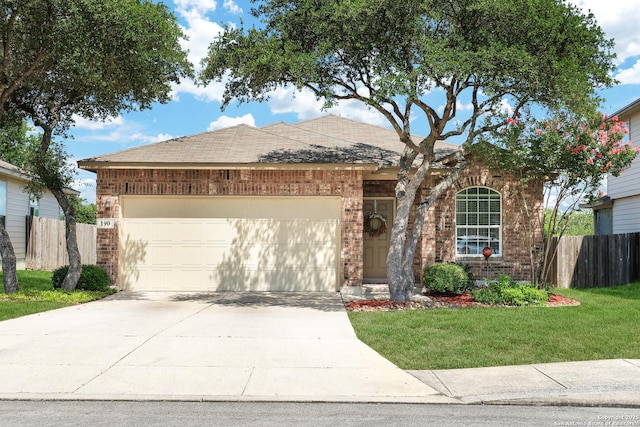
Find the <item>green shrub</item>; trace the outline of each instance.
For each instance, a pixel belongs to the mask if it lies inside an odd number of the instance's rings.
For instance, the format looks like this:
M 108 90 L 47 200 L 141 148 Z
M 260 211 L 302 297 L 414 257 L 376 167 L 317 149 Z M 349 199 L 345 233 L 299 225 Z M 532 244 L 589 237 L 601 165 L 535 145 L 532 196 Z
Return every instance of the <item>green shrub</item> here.
M 547 302 L 549 297 L 547 291 L 543 289 L 539 289 L 533 284 L 526 282 L 517 282 L 505 275 L 501 275 L 498 280 L 490 281 L 484 287 L 470 291 L 477 302 L 492 304 L 520 306 L 527 305 L 543 305 Z
M 96 291 L 109 291 L 109 275 L 101 268 L 96 265 L 82 265 L 82 271 L 76 287 L 77 290 Z M 58 289 L 62 287 L 62 284 L 70 266 L 64 266 L 54 270 L 52 277 L 52 282 L 54 289 Z
M 471 287 L 471 280 L 469 275 L 462 265 L 450 263 L 448 264 L 437 263 L 426 266 L 423 277 L 423 282 L 426 292 L 462 294 Z

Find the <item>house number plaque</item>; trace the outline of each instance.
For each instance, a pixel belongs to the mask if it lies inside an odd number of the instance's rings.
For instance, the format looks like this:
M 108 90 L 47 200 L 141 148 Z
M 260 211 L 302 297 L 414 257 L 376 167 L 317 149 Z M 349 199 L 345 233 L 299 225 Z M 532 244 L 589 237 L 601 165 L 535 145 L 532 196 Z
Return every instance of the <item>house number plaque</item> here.
M 113 229 L 115 224 L 115 222 L 114 218 L 101 218 L 97 219 L 97 228 L 100 229 Z

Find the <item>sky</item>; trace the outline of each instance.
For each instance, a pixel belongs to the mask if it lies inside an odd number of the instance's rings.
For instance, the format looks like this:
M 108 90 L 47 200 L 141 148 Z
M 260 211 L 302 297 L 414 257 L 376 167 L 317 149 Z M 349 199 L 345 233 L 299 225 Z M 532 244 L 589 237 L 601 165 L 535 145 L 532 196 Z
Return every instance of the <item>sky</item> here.
M 321 102 L 308 92 L 297 93 L 292 89 L 277 89 L 268 102 L 237 105 L 233 103 L 221 112 L 221 102 L 224 85 L 218 82 L 202 88 L 188 79 L 173 87 L 172 100 L 165 104 L 156 104 L 149 110 L 128 113 L 104 122 L 94 122 L 79 118 L 65 143 L 69 154 L 74 161 L 183 136 L 214 130 L 243 123 L 254 126 L 262 126 L 281 121 L 293 123 L 330 113 L 381 126 L 388 126 L 383 117 L 356 101 L 344 102 L 328 111 L 323 111 Z M 601 111 L 612 114 L 640 97 L 640 0 L 568 0 L 586 12 L 591 11 L 608 37 L 616 40 L 616 69 L 613 75 L 620 83 L 599 93 L 605 100 Z M 174 13 L 188 38 L 182 43 L 197 71 L 210 43 L 222 31 L 221 22 L 237 26 L 241 20 L 249 21 L 250 0 L 164 0 Z M 74 186 L 88 203 L 95 203 L 95 174 L 79 170 Z

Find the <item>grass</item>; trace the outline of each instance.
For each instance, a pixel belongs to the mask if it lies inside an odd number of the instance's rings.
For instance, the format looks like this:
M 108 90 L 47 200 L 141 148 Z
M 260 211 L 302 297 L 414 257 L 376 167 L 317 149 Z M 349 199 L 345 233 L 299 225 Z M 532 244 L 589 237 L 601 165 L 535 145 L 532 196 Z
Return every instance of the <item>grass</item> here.
M 626 286 L 582 290 L 574 289 L 555 289 L 554 292 L 581 302 L 577 307 L 520 307 L 516 308 L 480 307 L 453 309 L 404 310 L 387 312 L 350 312 L 349 317 L 359 338 L 402 369 L 421 370 L 462 368 L 621 358 L 640 358 L 640 341 L 637 337 L 640 320 L 640 281 Z
M 113 292 L 74 291 L 70 292 L 62 290 L 54 290 L 51 280 L 52 273 L 47 271 L 18 271 L 19 291 L 9 295 L 0 292 L 0 321 L 68 306 L 91 301 L 103 298 Z M 0 272 L 0 281 L 3 280 L 2 272 Z

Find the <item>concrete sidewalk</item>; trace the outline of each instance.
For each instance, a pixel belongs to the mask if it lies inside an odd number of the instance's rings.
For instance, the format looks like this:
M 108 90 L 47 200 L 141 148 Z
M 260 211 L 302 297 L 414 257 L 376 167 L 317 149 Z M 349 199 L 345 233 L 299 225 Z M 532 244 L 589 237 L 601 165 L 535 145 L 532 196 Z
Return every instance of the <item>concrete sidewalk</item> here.
M 458 400 L 443 395 L 391 363 L 356 338 L 339 295 L 315 294 L 222 293 L 214 294 L 120 293 L 100 301 L 0 322 L 0 399 L 144 400 L 384 402 L 452 403 Z
M 607 406 L 640 406 L 640 359 L 565 363 L 453 370 L 402 371 L 356 338 L 339 294 L 313 294 L 225 293 L 209 294 L 119 293 L 100 301 L 0 322 L 0 399 L 131 400 L 361 402 L 388 402 L 454 404 L 525 404 Z
M 591 361 L 464 369 L 421 371 L 408 371 L 414 376 L 447 396 L 457 398 L 461 403 L 474 404 L 506 404 L 599 406 L 640 407 L 640 359 L 616 359 L 610 360 Z

